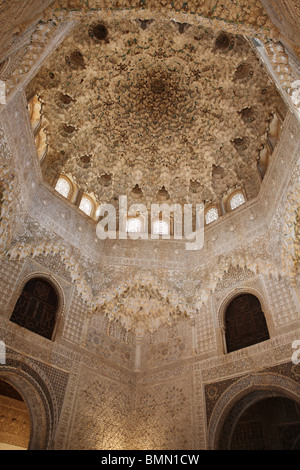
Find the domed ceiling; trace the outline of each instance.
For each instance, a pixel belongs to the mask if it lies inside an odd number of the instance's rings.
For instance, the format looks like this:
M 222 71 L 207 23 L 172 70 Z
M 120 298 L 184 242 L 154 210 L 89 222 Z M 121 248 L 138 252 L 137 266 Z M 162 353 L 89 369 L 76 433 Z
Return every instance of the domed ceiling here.
M 37 93 L 42 103 L 43 124 L 47 136 L 48 152 L 42 164 L 44 179 L 53 185 L 60 173 L 71 175 L 80 188 L 87 193 L 94 195 L 97 201 L 116 203 L 118 196 L 127 195 L 129 202 L 151 203 L 166 201 L 171 203 L 216 202 L 229 190 L 236 187 L 244 188 L 248 200 L 258 195 L 261 180 L 257 167 L 260 151 L 266 144 L 268 124 L 276 109 L 282 107 L 281 98 L 246 39 L 223 31 L 215 32 L 202 27 L 155 19 L 117 19 L 112 16 L 108 21 L 82 21 L 49 59 L 30 85 L 29 94 Z

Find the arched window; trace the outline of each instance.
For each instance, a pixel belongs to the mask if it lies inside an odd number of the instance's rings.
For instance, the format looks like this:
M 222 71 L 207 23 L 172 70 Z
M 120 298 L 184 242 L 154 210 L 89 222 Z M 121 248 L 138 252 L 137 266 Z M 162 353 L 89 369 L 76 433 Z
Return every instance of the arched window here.
M 95 211 L 95 217 L 97 221 L 100 215 L 101 210 L 101 206 L 100 203 Z
M 219 215 L 217 207 L 212 207 L 208 209 L 205 214 L 205 222 L 207 225 L 218 219 Z
M 225 317 L 225 330 L 227 353 L 244 348 L 269 339 L 269 334 L 264 314 L 259 301 L 257 297 L 251 294 L 242 294 L 233 299 L 226 310 Z
M 42 105 L 38 97 L 38 96 L 35 95 L 28 104 L 28 109 L 30 122 L 33 130 L 34 132 L 39 125 L 40 125 L 41 119 L 41 111 Z
M 153 234 L 156 235 L 169 235 L 169 226 L 167 222 L 163 220 L 155 220 L 153 224 Z
M 18 325 L 34 332 L 48 339 L 52 339 L 54 329 L 56 320 L 56 316 L 58 308 L 58 296 L 53 286 L 48 281 L 43 278 L 33 278 L 26 283 L 13 311 L 10 320 Z
M 80 202 L 79 209 L 86 214 L 86 215 L 91 216 L 93 211 L 93 204 L 92 200 L 88 197 L 84 195 L 83 195 Z
M 235 192 L 230 198 L 229 201 L 230 209 L 233 210 L 240 206 L 246 202 L 245 199 L 244 195 L 242 191 L 237 191 L 239 192 Z
M 65 197 L 66 198 L 68 198 L 70 196 L 71 190 L 71 183 L 64 177 L 60 177 L 57 182 L 55 188 L 55 190 Z
M 45 154 L 47 147 L 47 137 L 45 132 L 43 128 L 41 127 L 38 131 L 36 135 L 35 140 L 38 156 L 40 161 L 42 160 Z
M 126 232 L 131 233 L 141 233 L 142 229 L 142 223 L 140 219 L 136 217 L 134 217 L 126 219 Z

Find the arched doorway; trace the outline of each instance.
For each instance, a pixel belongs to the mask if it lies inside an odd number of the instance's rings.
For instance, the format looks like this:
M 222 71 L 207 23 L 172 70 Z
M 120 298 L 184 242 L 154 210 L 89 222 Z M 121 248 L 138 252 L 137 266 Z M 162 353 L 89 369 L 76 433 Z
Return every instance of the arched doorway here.
M 42 370 L 28 359 L 20 361 L 17 357 L 17 354 L 9 352 L 6 357 L 6 364 L 0 367 L 0 378 L 2 390 L 2 402 L 6 403 L 5 396 L 9 394 L 14 398 L 15 402 L 11 402 L 16 408 L 24 410 L 23 418 L 25 418 L 25 409 L 27 409 L 30 417 L 30 438 L 27 444 L 28 450 L 38 450 L 51 449 L 52 443 L 53 435 L 57 421 L 57 406 L 51 385 Z M 6 431 L 10 429 L 6 420 L 6 425 L 0 423 L 0 431 Z M 22 421 L 25 431 L 26 418 Z M 5 412 L 0 414 L 5 420 Z M 16 405 L 17 399 L 19 399 L 19 406 Z M 23 400 L 26 407 L 23 406 L 21 399 Z M 14 421 L 14 427 L 17 423 Z M 25 445 L 25 439 L 22 448 Z M 28 424 L 26 429 L 28 430 Z
M 234 428 L 230 442 L 229 450 L 300 450 L 300 404 L 288 398 L 279 396 L 264 398 L 255 402 L 244 411 L 238 420 Z
M 0 379 L 0 450 L 27 450 L 30 442 L 31 426 L 30 415 L 26 404 L 23 398 L 16 388 L 4 380 Z
M 233 444 L 237 448 L 236 436 L 232 442 L 234 434 L 238 431 L 237 424 L 242 425 L 249 422 L 254 422 L 254 416 L 258 416 L 258 408 L 250 408 L 260 402 L 264 403 L 263 400 L 276 398 L 290 400 L 282 402 L 268 401 L 268 406 L 272 414 L 272 407 L 283 410 L 286 406 L 285 419 L 279 414 L 277 418 L 274 417 L 274 426 L 280 426 L 284 441 L 290 440 L 290 448 L 298 448 L 299 444 L 297 440 L 297 436 L 300 423 L 299 408 L 300 404 L 300 385 L 297 381 L 279 374 L 268 372 L 264 373 L 250 374 L 235 381 L 220 395 L 212 411 L 209 421 L 207 439 L 208 437 L 208 449 L 214 449 L 227 450 L 231 449 Z M 263 421 L 267 421 L 268 414 L 264 417 L 260 417 Z M 296 435 L 292 440 L 292 433 Z M 273 418 L 269 418 L 270 424 Z M 294 409 L 293 413 L 290 409 Z

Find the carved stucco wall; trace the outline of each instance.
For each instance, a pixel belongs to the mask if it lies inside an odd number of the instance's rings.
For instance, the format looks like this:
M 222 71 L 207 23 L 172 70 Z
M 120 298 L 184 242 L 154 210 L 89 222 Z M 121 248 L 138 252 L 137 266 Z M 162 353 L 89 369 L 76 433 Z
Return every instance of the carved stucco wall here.
M 30 36 L 35 28 L 38 21 L 43 15 L 43 11 L 52 3 L 51 0 L 41 1 L 43 0 L 30 0 L 25 3 L 23 1 L 7 2 L 1 4 L 1 26 L 0 43 L 1 51 L 0 62 L 18 50 L 30 41 Z
M 54 380 L 65 394 L 63 402 L 54 445 L 58 448 L 145 448 L 170 449 L 207 448 L 207 423 L 206 419 L 204 385 L 230 377 L 239 377 L 252 371 L 290 360 L 292 340 L 297 339 L 299 308 L 295 283 L 287 277 L 278 278 L 272 272 L 260 274 L 250 269 L 233 265 L 226 270 L 216 283 L 214 293 L 199 310 L 194 319 L 181 320 L 144 337 L 140 352 L 139 371 L 133 372 L 136 362 L 136 339 L 118 325 L 110 324 L 104 316 L 92 313 L 72 282 L 72 277 L 65 261 L 60 257 L 60 253 L 36 252 L 33 258 L 27 256 L 20 260 L 3 258 L 1 264 L 2 300 L 2 336 L 12 348 L 38 361 L 42 369 L 43 361 L 52 363 Z M 31 272 L 51 276 L 59 283 L 64 292 L 65 308 L 60 336 L 57 341 L 51 343 L 11 324 L 8 320 L 23 281 Z M 221 332 L 222 320 L 222 306 L 230 296 L 243 291 L 254 291 L 262 301 L 272 337 L 267 342 L 224 356 L 224 345 Z M 182 272 L 169 272 L 170 282 L 183 297 L 189 298 L 201 292 L 205 277 L 196 281 L 199 271 L 183 276 Z M 110 285 L 114 282 L 120 282 L 125 271 L 116 267 L 110 270 Z M 281 211 L 277 210 L 272 221 L 278 217 L 279 226 L 286 235 Z M 298 173 L 293 171 L 288 186 L 292 192 Z M 68 375 L 68 382 L 60 382 L 58 368 Z M 257 239 L 246 247 L 250 250 L 257 251 Z M 87 394 L 94 404 L 93 413 L 88 405 Z M 287 204 L 289 191 L 281 197 Z M 104 424 L 107 432 L 103 434 Z
M 300 39 L 298 27 L 297 26 L 299 21 L 300 15 L 300 10 L 298 2 L 294 0 L 288 0 L 284 2 L 265 0 L 261 0 L 262 4 L 274 25 L 277 27 L 283 37 L 287 39 L 291 44 L 297 47 L 299 46 L 299 39 Z
M 6 321 L 2 322 L 2 337 L 16 349 L 40 360 L 51 361 L 54 367 L 54 377 L 58 377 L 55 366 L 67 368 L 74 379 L 67 392 L 63 407 L 66 411 L 65 418 L 65 430 L 70 431 L 67 444 L 63 437 L 57 437 L 56 446 L 75 448 L 103 448 L 112 449 L 129 448 L 186 449 L 206 447 L 206 437 L 204 383 L 242 374 L 283 360 L 290 360 L 292 340 L 298 338 L 293 325 L 299 317 L 295 287 L 286 279 L 276 280 L 258 275 L 246 270 L 232 268 L 218 283 L 215 294 L 200 311 L 194 322 L 187 320 L 148 336 L 143 343 L 141 355 L 142 375 L 136 376 L 119 368 L 124 365 L 132 370 L 134 361 L 135 345 L 127 347 L 120 342 L 129 336 L 118 333 L 117 340 L 108 336 L 107 321 L 102 317 L 88 319 L 82 308 L 84 302 L 73 292 L 67 309 L 63 337 L 67 340 L 52 344 L 25 331 L 20 332 L 18 327 Z M 266 307 L 267 322 L 274 324 L 270 341 L 227 356 L 223 356 L 223 346 L 219 328 L 221 322 L 220 307 L 224 300 L 236 290 L 255 290 Z M 3 303 L 8 319 L 8 306 L 21 280 L 20 274 L 27 275 L 29 265 L 34 273 L 38 270 L 36 262 L 26 260 L 21 263 L 7 260 L 0 265 L 5 273 L 10 272 L 9 282 L 1 275 L 8 296 Z M 83 337 L 86 344 L 78 357 L 75 353 Z M 39 266 L 39 272 L 49 272 L 47 268 Z M 102 376 L 99 372 L 100 364 L 104 371 Z M 65 293 L 69 284 L 65 281 Z M 57 273 L 52 272 L 52 276 L 57 278 Z
M 2 321 L 1 336 L 17 350 L 21 351 L 32 358 L 39 358 L 39 369 L 43 368 L 43 361 L 51 361 L 56 391 L 61 387 L 61 393 L 66 393 L 61 410 L 67 409 L 65 418 L 68 434 L 56 442 L 56 446 L 75 448 L 96 448 L 119 449 L 125 448 L 186 449 L 206 447 L 206 436 L 204 385 L 217 381 L 221 378 L 236 377 L 284 360 L 289 361 L 292 353 L 291 346 L 293 339 L 297 339 L 297 333 L 293 326 L 299 315 L 294 287 L 287 280 L 271 281 L 238 269 L 232 269 L 219 283 L 215 294 L 193 322 L 186 320 L 144 338 L 141 355 L 141 373 L 133 372 L 135 352 L 135 344 L 122 345 L 121 341 L 125 339 L 130 343 L 130 338 L 119 330 L 118 339 L 108 336 L 108 324 L 104 318 L 92 319 L 90 323 L 85 318 L 86 342 L 79 350 L 81 336 L 73 335 L 72 328 L 65 327 L 63 335 L 67 340 L 59 340 L 52 344 L 45 340 L 6 321 Z M 223 355 L 223 345 L 219 327 L 221 322 L 221 306 L 229 294 L 234 294 L 236 288 L 240 291 L 255 291 L 267 308 L 266 313 L 268 324 L 274 323 L 270 341 L 228 355 Z M 57 367 L 71 377 L 66 392 L 66 381 L 61 383 Z M 72 315 L 77 303 L 71 299 L 67 315 Z M 279 304 L 273 296 L 282 289 L 283 295 Z M 15 277 L 19 277 L 21 268 L 17 268 L 18 263 L 14 263 Z M 18 283 L 16 279 L 10 294 L 17 288 Z M 36 268 L 36 263 L 30 261 L 29 265 Z M 207 323 L 211 329 L 207 335 Z
M 132 424 L 133 405 L 132 392 L 133 387 L 112 377 L 103 376 L 99 371 L 94 370 L 87 365 L 82 365 L 80 377 L 76 392 L 76 401 L 69 447 L 71 449 L 106 449 L 117 450 L 131 448 L 130 437 L 130 431 Z

